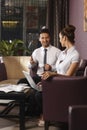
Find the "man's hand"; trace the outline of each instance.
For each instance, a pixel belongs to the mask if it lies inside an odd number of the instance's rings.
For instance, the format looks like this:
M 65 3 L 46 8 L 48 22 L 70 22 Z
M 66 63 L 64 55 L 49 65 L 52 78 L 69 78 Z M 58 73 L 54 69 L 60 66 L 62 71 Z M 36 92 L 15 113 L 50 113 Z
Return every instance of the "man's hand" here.
M 32 64 L 36 64 L 35 63 L 33 59 L 31 55 L 30 60 L 31 65 Z
M 45 72 L 46 71 L 50 71 L 51 70 L 51 66 L 49 64 L 45 64 L 44 67 Z

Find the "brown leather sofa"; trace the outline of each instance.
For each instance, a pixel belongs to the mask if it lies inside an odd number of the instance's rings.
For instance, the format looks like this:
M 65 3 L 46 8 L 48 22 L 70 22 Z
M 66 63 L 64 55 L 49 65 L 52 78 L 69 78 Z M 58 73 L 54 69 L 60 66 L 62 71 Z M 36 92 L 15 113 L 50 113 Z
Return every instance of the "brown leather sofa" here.
M 22 72 L 22 70 L 29 71 L 28 66 L 27 67 L 29 60 L 29 56 L 6 56 L 1 58 L 3 58 L 3 62 L 4 63 L 0 62 L 0 84 L 5 83 L 9 83 L 16 84 L 17 82 L 20 78 L 24 78 L 24 76 Z M 76 76 L 83 75 L 84 75 L 84 71 L 86 66 L 87 66 L 87 60 L 85 59 L 81 59 L 79 67 L 76 73 Z M 32 76 L 36 74 L 37 68 L 36 66 L 35 68 L 33 68 L 30 72 Z
M 4 56 L 6 57 L 2 57 L 3 61 L 3 63 L 0 63 L 0 84 L 4 84 L 2 83 L 6 84 L 7 83 L 16 84 L 17 82 L 20 78 L 24 78 L 24 76 L 22 72 L 22 70 L 29 71 L 28 67 L 29 57 L 30 56 Z

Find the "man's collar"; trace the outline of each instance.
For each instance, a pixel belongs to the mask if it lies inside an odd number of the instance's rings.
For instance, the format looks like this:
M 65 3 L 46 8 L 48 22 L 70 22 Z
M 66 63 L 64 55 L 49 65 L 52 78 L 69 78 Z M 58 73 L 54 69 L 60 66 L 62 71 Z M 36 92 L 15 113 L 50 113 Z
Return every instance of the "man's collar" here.
M 49 45 L 49 46 L 45 48 L 48 50 L 50 49 L 52 45 Z M 42 47 L 41 47 L 43 51 L 44 49 L 43 45 Z

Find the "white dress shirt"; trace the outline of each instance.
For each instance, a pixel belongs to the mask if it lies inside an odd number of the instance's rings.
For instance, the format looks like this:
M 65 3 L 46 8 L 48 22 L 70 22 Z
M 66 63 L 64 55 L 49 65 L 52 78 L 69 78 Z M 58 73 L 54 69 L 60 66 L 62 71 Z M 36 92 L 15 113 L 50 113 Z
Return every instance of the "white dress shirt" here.
M 56 65 L 56 69 L 58 74 L 62 74 L 65 75 L 67 71 L 71 64 L 75 62 L 79 62 L 80 61 L 80 57 L 78 52 L 75 48 L 75 46 L 71 47 L 70 49 L 66 50 L 66 48 L 63 52 L 62 50 L 58 58 Z
M 47 50 L 47 64 L 48 64 L 52 67 L 52 71 L 55 71 L 56 70 L 55 66 L 56 68 L 55 64 L 56 66 L 56 62 L 61 51 L 57 48 L 51 45 L 48 45 L 50 46 L 46 48 Z M 34 50 L 33 55 L 32 53 L 33 61 L 34 59 L 35 63 L 38 63 L 38 68 L 37 73 L 40 77 L 41 75 L 44 71 L 44 48 L 42 47 L 39 48 Z M 29 68 L 33 67 L 35 65 L 32 66 L 29 62 Z

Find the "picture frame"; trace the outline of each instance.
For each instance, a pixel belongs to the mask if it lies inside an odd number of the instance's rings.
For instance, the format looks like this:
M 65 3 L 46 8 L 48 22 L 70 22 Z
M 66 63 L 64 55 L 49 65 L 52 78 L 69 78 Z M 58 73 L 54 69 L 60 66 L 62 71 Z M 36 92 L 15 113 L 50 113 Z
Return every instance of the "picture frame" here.
M 84 31 L 87 31 L 87 0 L 84 0 Z

